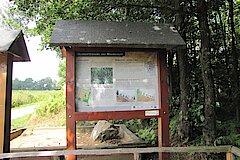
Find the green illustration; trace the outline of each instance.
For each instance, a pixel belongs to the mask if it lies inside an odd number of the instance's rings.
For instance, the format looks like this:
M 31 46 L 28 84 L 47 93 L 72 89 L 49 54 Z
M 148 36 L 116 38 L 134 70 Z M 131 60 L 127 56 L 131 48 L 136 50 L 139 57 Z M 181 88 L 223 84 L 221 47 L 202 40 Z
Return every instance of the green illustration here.
M 89 102 L 90 96 L 91 94 L 91 90 L 89 89 L 80 89 L 80 97 L 79 95 L 80 101 L 84 102 L 88 104 Z

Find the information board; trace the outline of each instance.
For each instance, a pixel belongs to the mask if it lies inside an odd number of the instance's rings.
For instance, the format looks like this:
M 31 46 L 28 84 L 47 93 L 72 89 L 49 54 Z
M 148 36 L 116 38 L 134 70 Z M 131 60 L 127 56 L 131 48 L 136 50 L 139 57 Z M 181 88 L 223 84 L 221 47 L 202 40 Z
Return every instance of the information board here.
M 76 98 L 75 96 L 76 104 L 76 112 L 93 112 L 116 111 L 141 110 L 156 110 L 160 108 L 159 103 L 158 97 L 158 92 L 157 61 L 157 57 L 156 53 L 144 52 L 127 52 L 121 56 L 83 56 L 78 55 L 76 58 Z M 153 114 L 150 111 L 149 114 Z

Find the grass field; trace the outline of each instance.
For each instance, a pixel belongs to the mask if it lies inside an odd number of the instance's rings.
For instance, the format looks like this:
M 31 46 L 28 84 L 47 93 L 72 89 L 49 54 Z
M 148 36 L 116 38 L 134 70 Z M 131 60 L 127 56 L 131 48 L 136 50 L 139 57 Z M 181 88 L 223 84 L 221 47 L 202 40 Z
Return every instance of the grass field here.
M 35 113 L 31 114 L 12 120 L 12 128 L 31 127 L 40 126 L 38 127 L 45 126 L 61 126 L 65 125 L 65 119 L 66 121 L 65 114 L 65 95 L 63 91 L 61 90 L 40 90 L 42 91 L 34 90 L 14 90 L 13 92 L 12 101 L 14 108 L 24 107 L 29 105 L 38 103 L 40 106 L 36 109 Z
M 43 101 L 44 101 L 49 98 L 50 95 L 56 94 L 60 91 L 52 90 L 13 90 L 12 95 L 12 108 L 20 107 L 25 106 L 31 104 L 37 103 Z

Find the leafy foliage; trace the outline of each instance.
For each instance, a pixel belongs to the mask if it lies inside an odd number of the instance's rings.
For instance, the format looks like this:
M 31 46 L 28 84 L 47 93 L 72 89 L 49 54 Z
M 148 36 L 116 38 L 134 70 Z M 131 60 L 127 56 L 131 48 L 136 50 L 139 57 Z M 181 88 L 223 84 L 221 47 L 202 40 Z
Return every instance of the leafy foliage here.
M 39 116 L 45 116 L 49 114 L 56 114 L 63 110 L 64 109 L 65 109 L 66 104 L 65 97 L 65 93 L 64 95 L 63 91 L 54 91 L 56 92 L 51 92 L 45 100 L 40 103 L 40 108 L 39 106 L 36 110 L 36 114 Z
M 60 76 L 60 81 L 58 82 L 58 86 L 61 87 L 63 87 L 65 83 L 66 79 L 66 60 L 64 59 L 61 61 L 60 61 L 58 73 L 59 78 Z
M 48 91 L 32 90 L 13 90 L 12 97 L 12 107 L 20 107 L 22 105 L 26 105 L 30 104 L 37 103 L 44 101 L 49 98 L 50 95 L 58 93 L 58 91 Z
M 239 124 L 236 124 L 234 121 L 230 120 L 231 121 L 221 122 L 220 121 L 218 122 L 219 128 L 219 134 L 215 141 L 215 145 L 232 145 L 240 147 L 240 139 Z
M 23 81 L 20 80 L 16 78 L 13 80 L 12 89 L 15 90 L 50 90 L 59 89 L 59 88 L 56 83 L 56 81 L 54 81 L 49 77 L 42 79 L 38 81 L 34 81 L 32 78 L 28 78 Z
M 19 107 L 19 106 L 29 104 L 36 103 L 38 99 L 37 100 L 37 96 L 32 92 L 28 91 L 13 91 L 12 96 L 12 108 Z
M 148 119 L 140 120 L 142 119 L 124 120 L 112 120 L 111 123 L 118 124 L 125 124 L 128 129 L 130 130 L 145 141 L 147 145 L 157 145 L 157 119 L 155 118 L 151 118 L 153 119 Z

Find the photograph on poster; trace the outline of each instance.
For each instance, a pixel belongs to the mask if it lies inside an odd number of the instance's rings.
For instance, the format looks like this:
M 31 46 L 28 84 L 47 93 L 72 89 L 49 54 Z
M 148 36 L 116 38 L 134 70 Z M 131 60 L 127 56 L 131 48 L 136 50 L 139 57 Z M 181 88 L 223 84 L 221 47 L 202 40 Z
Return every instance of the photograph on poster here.
M 151 89 L 137 89 L 137 101 L 140 102 L 148 102 L 155 101 L 155 99 L 156 95 L 155 90 Z
M 116 92 L 116 96 L 117 102 L 135 102 L 136 98 L 136 91 L 134 90 L 117 90 Z
M 91 68 L 91 84 L 112 84 L 113 82 L 113 68 L 105 67 L 93 67 L 95 68 Z

